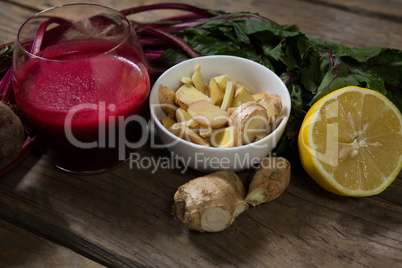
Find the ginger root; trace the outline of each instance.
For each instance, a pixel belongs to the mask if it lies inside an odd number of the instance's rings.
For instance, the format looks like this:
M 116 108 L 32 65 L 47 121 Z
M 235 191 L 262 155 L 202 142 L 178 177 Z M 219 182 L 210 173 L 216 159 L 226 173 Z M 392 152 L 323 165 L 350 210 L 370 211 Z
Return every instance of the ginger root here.
M 194 67 L 193 72 L 193 74 L 191 78 L 194 85 L 196 89 L 200 91 L 201 93 L 205 94 L 204 84 L 202 76 L 201 68 L 200 64 L 198 64 Z
M 189 127 L 189 124 L 191 124 L 191 122 L 187 121 L 184 122 L 176 123 L 171 126 L 171 127 L 167 129 L 172 133 L 178 137 L 190 142 L 204 146 L 210 147 L 210 145 L 208 141 L 201 136 L 195 131 Z
M 269 95 L 266 93 L 256 93 L 252 95 L 254 96 L 253 97 L 254 101 L 258 101 L 257 102 L 261 99 Z
M 180 107 L 176 110 L 176 118 L 177 122 L 186 122 L 186 126 L 187 125 L 191 128 L 195 128 L 199 127 L 199 125 L 192 117 L 187 111 Z
M 226 111 L 229 107 L 231 107 L 233 101 L 235 90 L 235 81 L 230 79 L 228 79 L 226 84 L 225 91 L 221 105 L 221 109 Z
M 279 95 L 275 94 L 271 94 L 271 95 L 266 96 L 258 100 L 258 103 L 264 107 L 266 109 L 268 117 L 271 123 L 274 123 L 279 116 L 281 112 L 282 108 L 282 103 L 281 98 Z
M 228 148 L 237 147 L 240 139 L 239 140 L 238 128 L 235 126 L 232 126 L 221 129 L 219 129 L 212 133 L 209 140 L 213 147 L 220 148 Z
M 175 118 L 175 110 L 176 112 L 175 103 L 175 92 L 169 88 L 165 86 L 161 85 L 159 85 L 159 89 L 158 96 L 159 102 L 161 105 L 162 110 L 167 114 L 167 116 L 173 119 Z
M 232 102 L 232 107 L 238 107 L 244 103 L 251 102 L 249 101 L 254 101 L 253 95 L 251 91 L 246 87 L 242 85 L 237 85 L 236 88 L 235 95 L 234 93 L 234 98 Z
M 276 94 L 258 93 L 253 94 L 251 89 L 225 74 L 209 78 L 209 82 L 204 82 L 201 70 L 201 66 L 197 64 L 192 71 L 192 75 L 180 78 L 182 83 L 176 92 L 162 85 L 159 86 L 159 102 L 166 115 L 173 120 L 165 118 L 159 119 L 165 127 L 178 137 L 183 138 L 188 141 L 202 145 L 223 148 L 237 147 L 259 141 L 271 134 L 277 127 L 283 118 L 282 114 L 282 101 L 280 96 Z M 183 124 L 174 126 L 173 121 Z M 192 129 L 183 129 L 183 125 Z
M 165 117 L 160 118 L 160 121 L 165 128 L 168 129 L 173 125 L 178 122 L 172 118 L 167 116 Z
M 174 196 L 174 204 L 172 209 L 172 213 L 177 221 L 184 225 L 187 229 L 203 232 L 216 232 L 223 231 L 233 223 L 234 219 L 248 208 L 248 204 L 244 201 L 245 191 L 243 184 L 239 177 L 233 172 L 229 170 L 221 170 L 192 180 L 179 187 Z
M 189 105 L 194 102 L 200 100 L 205 100 L 211 103 L 215 102 L 214 101 L 206 95 L 198 90 L 193 86 L 190 84 L 183 84 L 175 93 L 175 100 L 178 105 L 185 110 L 187 110 Z
M 200 100 L 190 104 L 187 111 L 192 118 L 202 126 L 206 127 L 217 128 L 224 126 L 227 122 L 229 118 L 229 113 L 221 109 L 213 104 L 209 102 L 204 100 Z
M 214 104 L 218 106 L 220 106 L 223 100 L 224 94 L 222 90 L 219 85 L 214 78 L 211 78 L 208 85 L 206 82 L 204 86 L 206 93 L 207 91 L 208 96 L 214 100 Z
M 275 199 L 281 195 L 287 188 L 290 182 L 291 172 L 291 167 L 289 162 L 287 159 L 280 157 L 265 157 L 260 163 L 250 182 L 249 189 L 245 201 L 253 206 L 256 206 L 260 204 L 269 202 Z
M 254 142 L 257 135 L 262 132 L 266 132 L 268 128 L 268 118 L 266 110 L 261 105 L 254 101 L 250 101 L 239 106 L 230 116 L 229 125 L 238 127 L 239 133 L 239 145 L 248 144 Z

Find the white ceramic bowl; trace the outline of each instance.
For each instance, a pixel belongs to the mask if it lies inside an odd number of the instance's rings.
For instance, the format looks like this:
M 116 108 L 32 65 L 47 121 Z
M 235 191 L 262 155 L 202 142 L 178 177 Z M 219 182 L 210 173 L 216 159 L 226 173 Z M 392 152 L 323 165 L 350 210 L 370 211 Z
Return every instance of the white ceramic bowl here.
M 229 169 L 235 172 L 249 168 L 258 164 L 262 158 L 268 155 L 276 145 L 280 138 L 284 130 L 288 120 L 291 108 L 291 102 L 289 93 L 286 86 L 276 74 L 264 66 L 255 62 L 244 58 L 232 56 L 217 55 L 215 56 L 207 56 L 195 58 L 182 62 L 170 68 L 159 77 L 153 86 L 150 95 L 150 107 L 152 120 L 156 130 L 165 147 L 173 153 L 176 158 L 184 160 L 185 168 L 190 167 L 197 170 L 205 172 L 211 172 L 223 169 Z M 196 64 L 200 64 L 204 81 L 208 81 L 212 77 L 223 74 L 226 74 L 253 90 L 253 93 L 261 93 L 278 94 L 282 99 L 283 108 L 282 113 L 283 119 L 277 128 L 268 136 L 256 142 L 246 145 L 230 148 L 217 148 L 198 145 L 179 138 L 171 133 L 160 122 L 158 119 L 166 115 L 159 105 L 158 97 L 159 85 L 162 84 L 173 90 L 177 90 L 181 84 L 181 78 L 184 76 L 191 76 L 192 71 Z

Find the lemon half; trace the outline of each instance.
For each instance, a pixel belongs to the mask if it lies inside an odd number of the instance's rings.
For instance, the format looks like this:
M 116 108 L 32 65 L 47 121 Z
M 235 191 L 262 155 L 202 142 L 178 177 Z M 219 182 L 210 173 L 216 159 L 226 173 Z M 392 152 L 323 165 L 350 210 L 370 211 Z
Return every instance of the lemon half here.
M 298 138 L 298 146 L 302 165 L 305 170 L 321 187 L 335 194 L 358 197 L 375 195 L 381 192 L 389 186 L 400 172 L 402 165 L 402 115 L 396 106 L 383 95 L 372 90 L 354 86 L 339 89 L 327 95 L 315 103 L 309 110 L 302 124 Z

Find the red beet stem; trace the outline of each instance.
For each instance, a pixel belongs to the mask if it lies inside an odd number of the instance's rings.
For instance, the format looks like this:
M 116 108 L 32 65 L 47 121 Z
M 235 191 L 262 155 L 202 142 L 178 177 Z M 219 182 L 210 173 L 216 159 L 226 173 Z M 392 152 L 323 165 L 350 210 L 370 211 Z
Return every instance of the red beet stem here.
M 141 32 L 158 37 L 180 48 L 191 57 L 195 58 L 200 56 L 200 54 L 193 49 L 183 41 L 179 38 L 171 34 L 161 31 L 157 29 L 144 27 L 138 27 L 137 25 L 137 29 Z
M 185 4 L 175 3 L 162 3 L 160 4 L 146 5 L 132 8 L 120 11 L 126 16 L 145 11 L 160 9 L 174 9 L 192 12 L 191 14 L 181 15 L 159 20 L 159 23 L 144 25 L 139 24 L 135 25 L 136 29 L 140 32 L 151 37 L 144 37 L 142 43 L 145 46 L 152 46 L 151 42 L 166 42 L 171 44 L 180 48 L 191 57 L 199 57 L 200 55 L 178 37 L 168 32 L 174 32 L 190 26 L 194 24 L 202 23 L 202 19 L 213 17 L 213 14 L 204 9 Z M 65 27 L 71 26 L 71 23 L 61 18 L 56 17 L 52 17 L 40 25 L 33 41 L 28 45 L 28 49 L 32 54 L 37 55 L 40 51 L 44 41 L 45 34 L 49 33 L 50 37 L 54 35 Z M 27 136 L 20 153 L 16 159 L 9 165 L 0 171 L 0 177 L 4 176 L 29 156 L 29 155 L 36 146 L 35 141 L 37 136 Z M 0 83 L 0 93 L 1 101 L 7 104 L 14 103 L 13 92 L 11 81 L 11 69 L 10 67 L 3 77 Z M 151 61 L 155 61 L 165 52 L 159 48 L 157 50 L 146 52 Z M 165 67 L 155 66 L 152 69 L 153 73 L 162 74 L 166 69 Z M 48 26 L 53 23 L 57 23 L 59 26 L 47 31 Z M 6 44 L 0 45 L 0 49 L 4 48 L 9 45 L 15 45 L 14 41 Z M 169 20 L 173 24 L 166 24 Z M 193 20 L 199 20 L 199 22 L 193 22 Z M 174 26 L 179 24 L 179 27 Z
M 51 17 L 46 21 L 42 23 L 39 27 L 32 47 L 31 52 L 33 55 L 37 55 L 39 53 L 41 46 L 43 42 L 44 37 L 47 28 L 50 24 L 55 23 L 62 25 L 67 24 L 65 25 L 71 24 L 71 23 L 61 18 L 55 17 Z
M 159 3 L 161 4 L 157 4 L 145 5 L 136 7 L 123 10 L 120 12 L 126 16 L 133 14 L 142 12 L 147 11 L 159 9 L 174 9 L 192 12 L 200 15 L 204 17 L 210 17 L 213 15 L 206 10 L 191 5 L 178 3 Z

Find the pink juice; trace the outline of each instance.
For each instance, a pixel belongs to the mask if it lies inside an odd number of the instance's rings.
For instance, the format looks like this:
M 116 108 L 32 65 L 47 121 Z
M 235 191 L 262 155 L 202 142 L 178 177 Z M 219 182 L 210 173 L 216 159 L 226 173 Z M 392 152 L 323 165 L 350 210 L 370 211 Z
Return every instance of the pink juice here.
M 14 70 L 14 77 L 13 82 L 17 107 L 22 119 L 32 131 L 38 135 L 41 149 L 52 159 L 57 166 L 72 171 L 98 171 L 111 168 L 128 158 L 129 148 L 125 145 L 135 143 L 142 135 L 141 125 L 135 120 L 130 120 L 131 115 L 143 115 L 146 110 L 147 98 L 149 94 L 150 84 L 148 70 L 140 60 L 141 54 L 130 46 L 120 47 L 107 54 L 102 53 L 117 45 L 105 41 L 94 40 L 90 41 L 77 41 L 48 47 L 41 52 L 41 58 L 32 58 Z

